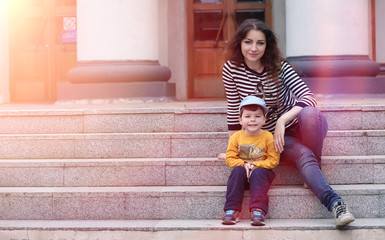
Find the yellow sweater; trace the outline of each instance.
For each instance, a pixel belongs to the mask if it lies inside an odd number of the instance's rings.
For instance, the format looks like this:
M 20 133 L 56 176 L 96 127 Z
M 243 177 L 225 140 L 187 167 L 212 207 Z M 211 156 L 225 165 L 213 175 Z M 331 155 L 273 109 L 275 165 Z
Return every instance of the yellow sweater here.
M 280 154 L 275 151 L 273 140 L 273 135 L 269 132 L 265 130 L 262 133 L 255 136 L 250 136 L 246 134 L 243 130 L 239 130 L 230 137 L 226 154 L 226 164 L 230 167 L 243 166 L 245 162 L 250 162 L 258 168 L 272 169 L 278 166 L 279 162 Z

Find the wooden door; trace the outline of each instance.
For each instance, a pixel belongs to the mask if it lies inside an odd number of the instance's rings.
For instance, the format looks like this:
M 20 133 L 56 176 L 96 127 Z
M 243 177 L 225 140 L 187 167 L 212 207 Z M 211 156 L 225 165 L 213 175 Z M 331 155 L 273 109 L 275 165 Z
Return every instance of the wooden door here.
M 10 77 L 10 94 L 11 102 L 31 102 L 56 101 L 56 94 L 57 84 L 61 82 L 67 82 L 67 74 L 68 70 L 76 65 L 76 0 L 14 0 L 8 1 L 9 13 Z
M 265 21 L 268 25 L 272 26 L 271 9 L 270 0 L 187 0 L 187 25 L 188 47 L 188 95 L 190 99 L 199 98 L 223 99 L 225 95 L 224 89 L 221 77 L 222 66 L 224 62 L 224 58 L 223 53 L 228 40 L 234 32 L 237 26 L 244 20 L 248 18 L 257 18 Z

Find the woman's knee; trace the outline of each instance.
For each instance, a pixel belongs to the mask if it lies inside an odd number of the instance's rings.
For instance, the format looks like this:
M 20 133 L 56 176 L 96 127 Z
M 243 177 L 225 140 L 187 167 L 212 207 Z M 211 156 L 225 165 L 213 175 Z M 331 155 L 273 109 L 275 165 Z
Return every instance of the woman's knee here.
M 298 121 L 300 125 L 300 128 L 307 132 L 312 130 L 321 129 L 322 129 L 321 133 L 325 136 L 328 129 L 328 126 L 327 121 L 324 115 L 316 108 L 311 106 L 307 106 L 301 110 L 298 116 Z
M 300 112 L 298 116 L 298 119 L 301 120 L 306 120 L 313 121 L 321 118 L 322 116 L 321 112 L 316 108 L 311 106 L 306 106 L 308 107 L 303 108 Z

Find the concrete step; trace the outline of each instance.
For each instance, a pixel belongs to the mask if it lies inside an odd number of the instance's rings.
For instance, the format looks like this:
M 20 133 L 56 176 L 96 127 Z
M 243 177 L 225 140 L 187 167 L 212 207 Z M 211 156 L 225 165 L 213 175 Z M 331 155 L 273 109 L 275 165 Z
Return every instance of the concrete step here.
M 326 156 L 322 157 L 322 171 L 330 184 L 373 184 L 381 184 L 385 183 L 385 175 L 383 174 L 385 171 L 385 156 L 381 155 L 375 156 Z M 282 164 L 276 168 L 276 177 L 273 183 L 278 185 L 293 184 L 302 184 L 303 180 L 300 176 L 296 167 Z
M 121 133 L 162 132 L 223 132 L 227 131 L 226 119 L 226 104 L 224 101 L 216 104 L 208 102 L 202 105 L 197 105 L 193 102 L 179 103 L 168 103 L 159 106 L 150 104 L 133 106 L 128 105 L 119 108 L 115 106 L 108 106 L 100 109 L 95 106 L 87 106 L 87 109 L 68 109 L 62 108 L 25 110 L 17 109 L 6 109 L 0 110 L 0 134 L 45 134 L 68 133 Z M 377 105 L 354 104 L 342 105 L 332 105 L 329 103 L 318 107 L 325 115 L 328 120 L 330 130 L 373 130 L 385 128 L 385 102 Z
M 76 188 L 68 187 L 50 187 L 40 188 L 24 187 L 14 188 L 6 187 L 0 188 L 0 218 L 4 220 L 96 220 L 144 220 L 179 219 L 220 219 L 223 215 L 226 186 L 202 186 L 162 187 L 157 187 L 80 187 Z M 311 191 L 299 186 L 273 186 L 269 192 L 270 203 L 267 218 L 278 219 L 313 219 L 332 218 L 332 213 L 328 212 L 320 203 Z M 385 198 L 385 184 L 358 185 L 332 185 L 333 189 L 344 198 L 345 202 L 349 204 L 352 213 L 358 218 L 385 218 L 384 204 Z M 241 218 L 248 218 L 247 206 L 249 199 L 249 195 L 246 191 Z
M 249 193 L 245 193 L 241 223 L 234 226 L 221 226 L 220 221 L 223 215 L 227 179 L 231 169 L 215 158 L 219 152 L 224 152 L 227 146 L 226 105 L 225 101 L 211 102 L 128 103 L 107 105 L 43 106 L 26 106 L 25 111 L 19 106 L 0 106 L 0 204 L 0 239 L 88 239 L 92 238 L 131 239 L 139 238 L 146 239 L 211 239 L 217 237 L 234 239 L 279 236 L 308 239 L 338 239 L 347 238 L 382 239 L 385 227 L 385 186 L 384 182 L 385 102 L 371 101 L 376 104 L 355 103 L 343 104 L 333 100 L 325 104 L 321 102 L 319 108 L 328 120 L 330 131 L 325 142 L 322 170 L 332 186 L 349 205 L 357 220 L 341 231 L 336 230 L 332 214 L 325 209 L 311 191 L 302 187 L 302 181 L 294 168 L 283 164 L 276 169 L 277 177 L 270 191 L 270 209 L 266 226 L 256 231 L 249 225 L 247 209 Z M 36 219 L 27 221 L 19 219 Z
M 378 240 L 382 239 L 385 234 L 385 222 L 384 218 L 368 218 L 362 219 L 358 218 L 347 226 L 342 228 L 336 228 L 333 219 L 297 219 L 294 221 L 291 219 L 267 219 L 265 227 L 251 227 L 248 220 L 241 221 L 234 226 L 228 226 L 222 225 L 219 219 L 211 220 L 105 220 L 101 221 L 85 220 L 56 220 L 44 221 L 34 220 L 0 221 L 0 235 L 3 240 L 14 239 L 39 240 L 42 239 L 70 239 L 75 240 L 82 239 L 113 239 L 117 240 L 136 239 L 166 239 L 170 240 L 191 239 L 209 240 L 219 238 L 223 240 L 246 239 L 306 239 L 329 240 L 331 239 Z
M 161 158 L 215 157 L 221 152 L 225 152 L 227 147 L 228 135 L 226 132 L 198 132 L 179 133 L 127 133 L 83 134 L 6 134 L 0 135 L 0 156 L 5 159 L 15 159 L 19 158 L 28 159 L 51 158 L 65 158 L 69 159 L 84 158 L 148 158 L 152 157 Z M 381 155 L 385 155 L 385 130 L 342 130 L 340 131 L 329 131 L 324 143 L 323 154 L 326 156 L 339 156 L 343 155 L 350 156 Z
M 225 186 L 232 169 L 225 165 L 224 161 L 213 158 L 125 158 L 121 159 L 0 159 L 0 187 L 117 187 L 140 186 Z M 322 170 L 330 184 L 385 184 L 385 155 L 373 156 L 325 156 L 322 160 Z M 276 176 L 273 185 L 298 185 L 303 183 L 297 169 L 282 162 L 275 170 Z

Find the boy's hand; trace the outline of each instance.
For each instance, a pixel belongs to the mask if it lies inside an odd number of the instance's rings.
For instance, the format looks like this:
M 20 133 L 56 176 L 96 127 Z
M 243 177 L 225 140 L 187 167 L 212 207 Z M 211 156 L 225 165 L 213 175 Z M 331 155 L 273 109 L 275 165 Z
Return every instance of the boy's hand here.
M 226 154 L 224 153 L 219 153 L 217 157 L 219 160 L 225 160 L 226 158 Z
M 246 162 L 244 164 L 244 168 L 245 168 L 248 180 L 248 182 L 251 174 L 251 173 L 255 167 L 253 164 Z

